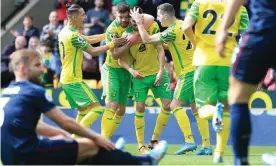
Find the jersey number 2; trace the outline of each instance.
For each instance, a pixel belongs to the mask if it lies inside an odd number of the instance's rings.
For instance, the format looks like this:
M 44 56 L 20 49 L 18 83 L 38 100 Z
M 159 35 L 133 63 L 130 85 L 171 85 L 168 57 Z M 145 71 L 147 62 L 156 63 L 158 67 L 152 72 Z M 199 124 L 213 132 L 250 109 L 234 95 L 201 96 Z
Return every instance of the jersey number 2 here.
M 203 31 L 202 34 L 208 34 L 215 35 L 216 33 L 216 31 L 212 30 L 211 29 L 211 28 L 213 25 L 217 20 L 217 15 L 216 11 L 209 9 L 211 10 L 206 10 L 203 14 L 203 18 L 207 18 L 207 17 L 209 14 L 212 15 L 212 19 Z M 233 34 L 232 33 L 228 33 L 228 35 L 230 38 Z M 222 19 L 223 15 L 223 13 L 221 17 Z

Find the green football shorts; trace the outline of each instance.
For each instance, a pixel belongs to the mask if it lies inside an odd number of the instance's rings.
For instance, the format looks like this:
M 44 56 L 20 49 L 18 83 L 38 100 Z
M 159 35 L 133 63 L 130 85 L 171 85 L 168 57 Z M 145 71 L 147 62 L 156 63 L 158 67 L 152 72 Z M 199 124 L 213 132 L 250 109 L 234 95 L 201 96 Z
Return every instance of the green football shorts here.
M 62 88 L 70 105 L 72 109 L 78 108 L 82 108 L 87 106 L 91 104 L 92 103 L 97 103 L 98 101 L 98 100 L 96 96 L 91 89 L 87 84 L 83 82 L 80 82 L 78 83 L 62 84 Z
M 227 101 L 228 96 L 227 95 L 228 90 L 229 86 L 229 77 L 230 67 L 224 66 L 198 66 L 196 70 L 194 77 L 194 83 L 196 104 L 198 108 L 199 108 L 206 104 L 215 104 L 218 100 Z

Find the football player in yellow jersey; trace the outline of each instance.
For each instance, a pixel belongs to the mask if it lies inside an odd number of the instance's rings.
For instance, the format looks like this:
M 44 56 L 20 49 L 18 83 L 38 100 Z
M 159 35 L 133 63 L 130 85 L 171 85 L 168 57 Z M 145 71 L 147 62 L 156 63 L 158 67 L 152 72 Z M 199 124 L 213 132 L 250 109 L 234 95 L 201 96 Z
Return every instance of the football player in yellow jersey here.
M 131 77 L 130 73 L 123 68 L 118 64 L 118 60 L 120 53 L 115 55 L 116 49 L 112 49 L 107 51 L 107 55 L 105 63 L 107 67 L 106 83 L 103 84 L 107 103 L 105 111 L 102 118 L 101 127 L 101 134 L 107 138 L 110 138 L 116 130 L 120 124 L 124 115 L 128 98 L 128 94 L 131 83 Z M 121 37 L 126 28 L 129 26 L 129 15 L 130 7 L 127 2 L 122 2 L 116 5 L 116 18 L 108 27 L 106 31 L 106 43 L 109 44 L 115 36 L 115 38 Z
M 237 44 L 236 38 L 239 33 L 242 33 L 246 30 L 248 22 L 248 14 L 245 7 L 241 7 L 239 11 L 232 23 L 232 25 L 228 32 L 228 40 L 225 51 L 225 58 L 221 58 L 216 50 L 215 44 L 216 38 L 216 33 L 221 22 L 227 2 L 227 0 L 223 1 L 199 0 L 194 2 L 188 14 L 185 19 L 182 29 L 186 35 L 196 48 L 194 54 L 193 65 L 197 66 L 194 78 L 194 83 L 196 104 L 199 109 L 199 114 L 201 118 L 208 118 L 213 117 L 213 121 L 212 123 L 213 127 L 217 133 L 217 144 L 213 160 L 216 163 L 224 162 L 222 158 L 228 140 L 230 129 L 230 123 L 229 106 L 227 100 L 228 96 L 227 95 L 229 84 L 228 80 L 229 76 L 232 54 Z M 195 24 L 195 32 L 193 32 L 193 27 Z
M 178 78 L 177 86 L 174 95 L 173 100 L 171 103 L 170 108 L 176 118 L 182 132 L 183 132 L 185 139 L 185 143 L 183 147 L 175 153 L 177 155 L 184 154 L 187 152 L 195 150 L 197 146 L 194 141 L 194 140 L 190 125 L 190 121 L 186 113 L 183 109 L 183 105 L 188 101 L 191 105 L 192 111 L 197 121 L 200 133 L 201 133 L 204 151 L 199 151 L 195 154 L 201 155 L 212 154 L 212 150 L 210 146 L 210 138 L 209 134 L 208 121 L 203 119 L 198 118 L 197 111 L 195 107 L 194 99 L 193 84 L 193 79 L 195 67 L 192 66 L 192 61 L 193 51 L 190 46 L 189 41 L 185 37 L 181 29 L 182 23 L 183 21 L 176 19 L 175 14 L 174 7 L 170 4 L 166 3 L 161 5 L 157 7 L 157 16 L 163 27 L 169 27 L 165 32 L 155 34 L 150 36 L 146 31 L 142 25 L 141 20 L 141 16 L 137 10 L 131 11 L 131 16 L 136 22 L 138 26 L 141 37 L 144 43 L 167 43 L 172 56 L 176 74 Z
M 102 40 L 102 36 L 90 37 L 82 37 L 77 30 L 83 26 L 83 22 L 86 18 L 85 12 L 82 7 L 76 4 L 72 4 L 67 10 L 68 19 L 68 23 L 60 32 L 58 36 L 59 42 L 59 49 L 62 66 L 61 78 L 62 88 L 72 109 L 77 108 L 79 112 L 77 116 L 76 121 L 87 128 L 102 114 L 103 110 L 96 97 L 90 88 L 83 82 L 82 77 L 82 72 L 83 50 L 91 55 L 95 56 L 119 45 L 126 43 L 126 39 L 117 39 L 107 45 L 99 47 L 93 47 L 85 40 L 96 42 Z
M 166 125 L 169 119 L 170 115 L 171 91 L 170 86 L 170 82 L 167 71 L 164 69 L 165 61 L 165 54 L 162 45 L 150 44 L 136 43 L 138 44 L 129 45 L 124 53 L 134 59 L 133 69 L 124 59 L 127 57 L 125 56 L 119 59 L 119 64 L 132 74 L 134 78 L 133 83 L 134 99 L 136 103 L 135 124 L 135 128 L 138 145 L 139 153 L 144 154 L 148 152 L 148 151 L 145 145 L 144 138 L 145 121 L 144 117 L 145 109 L 145 103 L 148 93 L 149 89 L 151 89 L 153 93 L 155 98 L 160 98 L 162 104 L 162 108 L 158 116 L 155 127 L 154 132 L 152 136 L 150 148 L 153 148 L 158 142 L 158 138 L 161 133 Z M 128 27 L 122 36 L 130 36 L 138 33 L 138 29 L 135 20 L 131 19 L 131 26 Z M 152 35 L 159 32 L 159 28 L 158 23 L 154 22 L 147 29 L 150 35 Z M 140 7 L 138 12 L 142 13 L 142 9 Z

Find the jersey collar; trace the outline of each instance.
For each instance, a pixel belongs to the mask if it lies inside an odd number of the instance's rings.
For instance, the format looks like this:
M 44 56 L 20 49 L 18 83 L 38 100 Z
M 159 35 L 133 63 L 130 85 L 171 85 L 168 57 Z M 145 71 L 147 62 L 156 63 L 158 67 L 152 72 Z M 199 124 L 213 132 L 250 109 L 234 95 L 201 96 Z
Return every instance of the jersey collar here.
M 77 29 L 70 26 L 67 26 L 69 30 L 73 31 L 71 32 L 76 32 L 77 30 Z

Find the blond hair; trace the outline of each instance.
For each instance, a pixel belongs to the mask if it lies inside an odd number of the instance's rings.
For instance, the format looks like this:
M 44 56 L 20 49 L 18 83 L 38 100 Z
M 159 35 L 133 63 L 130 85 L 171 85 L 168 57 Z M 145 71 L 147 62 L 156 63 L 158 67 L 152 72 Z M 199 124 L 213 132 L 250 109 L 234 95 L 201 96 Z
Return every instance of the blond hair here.
M 40 57 L 39 53 L 37 51 L 29 49 L 23 49 L 19 50 L 15 52 L 10 56 L 11 60 L 9 66 L 10 70 L 14 72 L 18 70 L 18 67 L 22 64 L 26 65 L 27 66 L 28 66 L 31 60 L 37 57 Z

